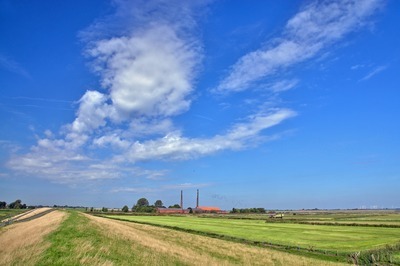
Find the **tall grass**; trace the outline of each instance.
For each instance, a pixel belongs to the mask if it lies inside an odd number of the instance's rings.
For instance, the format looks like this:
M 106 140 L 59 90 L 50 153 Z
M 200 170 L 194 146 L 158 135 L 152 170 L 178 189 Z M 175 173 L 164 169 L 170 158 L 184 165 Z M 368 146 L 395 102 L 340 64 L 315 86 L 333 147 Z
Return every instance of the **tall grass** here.
M 45 236 L 57 228 L 65 216 L 65 212 L 55 211 L 51 213 L 31 221 L 10 225 L 0 229 L 0 265 L 34 265 L 39 258 L 40 260 L 40 255 L 50 244 L 45 240 Z

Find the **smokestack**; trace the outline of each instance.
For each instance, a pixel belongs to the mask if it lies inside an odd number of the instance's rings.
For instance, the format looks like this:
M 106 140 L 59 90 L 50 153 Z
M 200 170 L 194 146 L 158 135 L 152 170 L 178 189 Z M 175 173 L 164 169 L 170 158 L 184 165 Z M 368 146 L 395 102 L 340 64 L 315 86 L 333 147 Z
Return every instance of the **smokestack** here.
M 199 189 L 197 189 L 197 194 L 196 207 L 197 209 L 199 206 Z
M 181 190 L 181 197 L 180 204 L 182 210 L 183 208 L 183 190 Z

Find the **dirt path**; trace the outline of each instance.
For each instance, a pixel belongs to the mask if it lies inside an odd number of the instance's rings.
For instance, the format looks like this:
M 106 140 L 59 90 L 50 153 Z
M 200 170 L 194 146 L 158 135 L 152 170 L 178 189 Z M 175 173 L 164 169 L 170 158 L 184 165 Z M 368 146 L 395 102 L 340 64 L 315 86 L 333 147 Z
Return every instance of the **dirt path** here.
M 27 222 L 14 224 L 3 228 L 0 231 L 0 265 L 33 265 L 40 255 L 40 253 L 48 247 L 48 244 L 44 243 L 44 237 L 58 227 L 66 214 L 65 212 L 58 211 L 54 211 L 41 217 Z
M 86 215 L 93 223 L 102 229 L 101 231 L 110 238 L 121 238 L 155 251 L 154 258 L 147 258 L 151 261 L 156 262 L 158 257 L 162 254 L 173 257 L 184 264 L 191 265 L 230 265 L 234 264 L 247 265 L 336 265 L 338 264 L 326 262 L 273 250 L 257 247 L 253 247 L 242 244 L 181 232 L 152 226 L 114 220 L 88 215 Z

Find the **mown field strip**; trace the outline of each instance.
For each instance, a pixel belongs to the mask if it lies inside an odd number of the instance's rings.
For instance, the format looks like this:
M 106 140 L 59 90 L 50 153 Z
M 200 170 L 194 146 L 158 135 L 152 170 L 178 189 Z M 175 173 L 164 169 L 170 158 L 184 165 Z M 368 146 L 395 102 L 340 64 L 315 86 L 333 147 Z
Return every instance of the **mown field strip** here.
M 298 246 L 302 248 L 314 247 L 312 248 L 331 251 L 350 252 L 384 247 L 388 244 L 394 244 L 400 242 L 400 230 L 396 228 L 370 227 L 354 226 L 331 226 L 302 224 L 282 223 L 268 223 L 258 220 L 242 220 L 215 218 L 208 218 L 164 216 L 129 216 L 107 215 L 107 217 L 132 221 L 143 222 L 158 225 L 174 227 L 234 237 L 253 241 L 268 242 L 275 244 L 283 245 Z

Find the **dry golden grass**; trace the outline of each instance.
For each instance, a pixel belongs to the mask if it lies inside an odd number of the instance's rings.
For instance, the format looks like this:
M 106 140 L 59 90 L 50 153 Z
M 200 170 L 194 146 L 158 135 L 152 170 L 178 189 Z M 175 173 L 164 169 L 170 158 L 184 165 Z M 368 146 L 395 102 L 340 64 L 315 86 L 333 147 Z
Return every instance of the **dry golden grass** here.
M 35 215 L 48 210 L 52 208 L 44 207 L 42 208 L 40 208 L 27 211 L 19 214 L 12 217 L 11 218 L 16 221 L 17 221 L 34 216 Z M 2 221 L 2 222 L 10 219 L 8 218 L 3 220 Z
M 29 214 L 29 213 L 35 211 L 33 210 L 27 210 L 29 211 L 25 211 L 21 213 L 20 213 L 17 215 L 11 217 L 7 217 L 6 219 L 1 220 L 1 222 L 4 222 L 10 219 L 10 218 L 17 219 L 21 217 L 22 216 Z
M 166 265 L 162 258 L 168 257 L 187 265 L 230 265 L 234 264 L 247 265 L 338 265 L 338 264 L 300 256 L 274 250 L 221 240 L 153 226 L 106 219 L 104 218 L 86 215 L 92 222 L 94 226 L 101 228 L 101 232 L 111 239 L 123 239 L 132 243 L 132 246 L 139 245 L 153 252 L 146 255 L 146 259 L 143 264 L 152 265 Z
M 26 214 L 25 213 L 18 215 L 12 218 L 15 219 L 13 220 L 20 221 L 18 220 L 29 218 L 35 215 L 51 209 L 52 208 L 45 207 L 41 208 L 35 209 Z
M 53 211 L 53 212 L 31 221 L 15 224 L 5 227 L 0 230 L 0 265 L 33 265 L 40 256 L 41 252 L 45 250 L 50 244 L 44 242 L 44 237 L 58 227 L 66 214 L 65 212 L 57 211 Z

